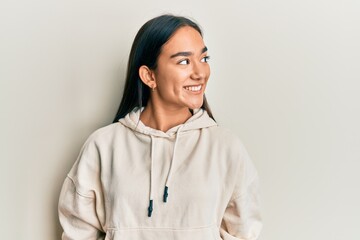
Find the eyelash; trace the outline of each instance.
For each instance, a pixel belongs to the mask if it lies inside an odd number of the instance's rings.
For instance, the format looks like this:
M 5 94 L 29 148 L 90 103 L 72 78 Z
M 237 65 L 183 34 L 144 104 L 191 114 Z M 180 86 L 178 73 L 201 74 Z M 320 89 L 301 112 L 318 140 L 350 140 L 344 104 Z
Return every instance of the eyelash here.
M 189 59 L 184 59 L 180 61 L 179 60 L 178 64 L 183 65 L 187 65 L 189 63 Z M 186 61 L 186 64 L 181 63 L 183 62 Z
M 203 58 L 205 61 L 203 61 L 207 63 L 210 59 L 210 56 L 206 56 Z
M 184 59 L 180 61 L 177 63 L 181 65 L 185 65 L 189 64 L 190 60 L 188 59 Z M 201 61 L 202 62 L 207 63 L 209 61 L 210 57 L 211 56 L 206 56 L 202 58 Z M 184 63 L 184 61 L 188 62 L 186 64 L 182 64 L 183 61 Z

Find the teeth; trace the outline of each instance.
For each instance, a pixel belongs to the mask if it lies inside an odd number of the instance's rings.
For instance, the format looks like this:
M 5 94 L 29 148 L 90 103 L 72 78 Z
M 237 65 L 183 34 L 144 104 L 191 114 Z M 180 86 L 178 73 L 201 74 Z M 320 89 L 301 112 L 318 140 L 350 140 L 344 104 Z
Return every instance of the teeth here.
M 201 89 L 201 85 L 197 85 L 199 86 L 189 86 L 184 88 L 190 91 L 197 92 L 195 91 L 200 91 Z

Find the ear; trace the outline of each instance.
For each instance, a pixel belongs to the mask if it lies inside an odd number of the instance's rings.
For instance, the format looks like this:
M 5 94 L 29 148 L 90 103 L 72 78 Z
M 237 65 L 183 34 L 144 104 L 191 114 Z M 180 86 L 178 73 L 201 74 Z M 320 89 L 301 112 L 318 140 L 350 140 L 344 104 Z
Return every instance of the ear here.
M 139 69 L 139 74 L 140 78 L 145 85 L 150 86 L 148 87 L 152 89 L 156 88 L 156 83 L 155 79 L 154 72 L 145 65 L 142 65 Z

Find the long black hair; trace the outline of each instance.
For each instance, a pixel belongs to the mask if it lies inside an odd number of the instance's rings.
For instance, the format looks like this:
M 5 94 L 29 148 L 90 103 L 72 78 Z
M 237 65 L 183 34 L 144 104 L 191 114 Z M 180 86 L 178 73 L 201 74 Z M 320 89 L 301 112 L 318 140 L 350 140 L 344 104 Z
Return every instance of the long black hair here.
M 117 122 L 119 119 L 124 117 L 136 107 L 141 107 L 146 106 L 150 96 L 150 88 L 141 81 L 139 74 L 139 69 L 142 65 L 146 65 L 150 69 L 155 70 L 157 67 L 157 61 L 161 51 L 162 47 L 178 29 L 185 26 L 189 26 L 195 29 L 202 37 L 202 32 L 199 26 L 188 18 L 166 14 L 157 17 L 150 20 L 143 25 L 138 32 L 134 40 L 130 53 L 128 62 L 125 86 L 121 102 L 113 123 Z M 201 108 L 206 110 L 210 117 L 214 119 L 211 111 L 206 99 L 205 94 L 202 107 Z

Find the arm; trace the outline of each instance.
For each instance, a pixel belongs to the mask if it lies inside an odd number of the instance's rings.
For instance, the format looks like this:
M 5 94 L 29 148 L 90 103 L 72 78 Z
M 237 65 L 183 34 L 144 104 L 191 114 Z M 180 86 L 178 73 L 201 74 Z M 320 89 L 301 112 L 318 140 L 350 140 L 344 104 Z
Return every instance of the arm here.
M 103 231 L 99 220 L 97 216 L 96 203 L 96 198 L 93 196 L 88 196 L 84 194 L 77 192 L 74 182 L 69 176 L 65 180 L 60 196 L 59 203 L 59 219 L 64 231 L 62 237 L 63 240 L 73 240 L 88 239 L 99 240 L 104 239 L 105 235 Z
M 100 240 L 105 238 L 104 228 L 105 216 L 103 197 L 101 186 L 100 173 L 100 155 L 95 142 L 88 139 L 81 151 L 78 158 L 64 182 L 60 195 L 58 208 L 59 214 L 59 219 L 63 229 L 62 240 Z
M 257 172 L 253 164 L 244 147 L 242 145 L 242 150 L 238 172 L 236 176 L 236 181 L 235 188 L 233 192 L 231 200 L 229 201 L 223 217 L 220 229 L 220 234 L 224 240 L 258 240 L 262 227 L 259 205 L 258 184 L 258 177 Z

